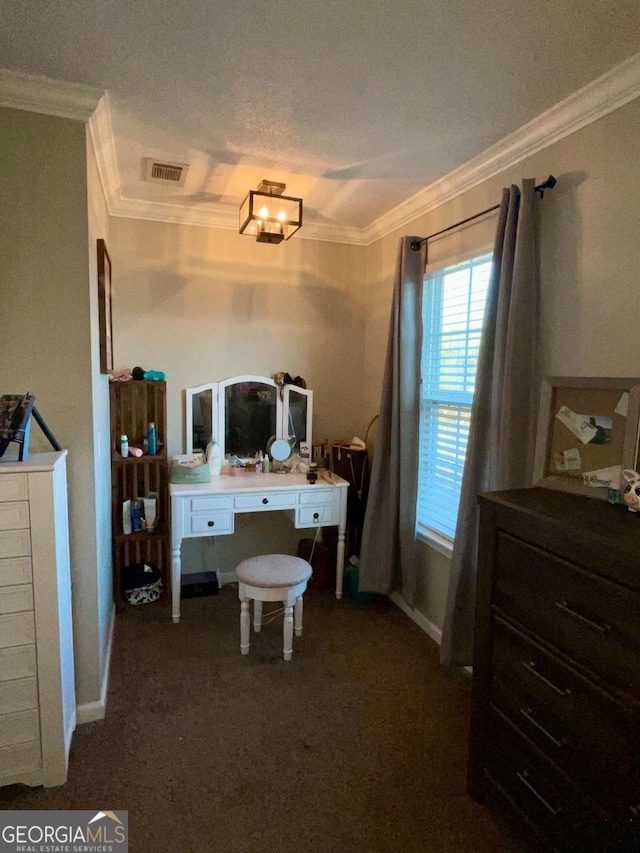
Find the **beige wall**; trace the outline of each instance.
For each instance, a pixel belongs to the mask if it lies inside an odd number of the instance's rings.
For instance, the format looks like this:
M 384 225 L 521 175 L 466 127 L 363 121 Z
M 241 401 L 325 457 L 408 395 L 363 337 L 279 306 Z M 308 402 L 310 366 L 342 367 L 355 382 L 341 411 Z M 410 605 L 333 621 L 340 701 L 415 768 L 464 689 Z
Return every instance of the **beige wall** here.
M 73 588 L 74 635 L 77 701 L 81 704 L 100 699 L 99 621 L 97 615 L 97 577 L 96 496 L 92 379 L 92 308 L 89 296 L 89 278 L 85 128 L 82 122 L 0 108 L 0 149 L 3 165 L 0 175 L 0 316 L 3 330 L 0 336 L 0 387 L 3 393 L 34 392 L 39 410 L 61 445 L 68 450 L 70 547 Z M 32 430 L 32 450 L 49 448 L 36 424 Z
M 397 242 L 401 234 L 427 235 L 499 202 L 501 188 L 529 176 L 541 181 L 551 173 L 559 180 L 555 189 L 545 195 L 540 207 L 543 371 L 549 375 L 639 376 L 640 370 L 635 344 L 640 304 L 637 273 L 640 268 L 640 151 L 638 143 L 640 100 L 636 100 L 523 162 L 370 246 L 367 255 L 367 318 L 365 332 L 365 363 L 364 410 L 367 418 L 378 410 Z M 422 566 L 418 581 L 416 606 L 436 627 L 442 627 L 447 591 L 449 566 L 446 558 L 426 546 L 421 547 Z M 434 263 L 473 249 L 483 249 L 492 239 L 496 217 L 492 217 L 432 243 L 430 257 Z
M 168 447 L 170 454 L 184 451 L 184 388 L 241 374 L 271 375 L 280 370 L 303 376 L 314 393 L 314 441 L 350 437 L 366 427 L 361 407 L 365 311 L 365 248 L 295 238 L 278 246 L 266 245 L 232 231 L 128 219 L 111 218 L 110 245 L 114 274 L 114 345 L 116 366 L 163 370 L 166 374 L 168 398 Z M 255 517 L 243 536 L 221 537 L 215 542 L 222 571 L 231 570 L 245 547 L 262 549 L 278 524 L 283 547 L 293 548 L 303 534 L 270 514 L 270 523 Z M 198 543 L 185 548 L 185 570 L 211 568 L 214 555 Z

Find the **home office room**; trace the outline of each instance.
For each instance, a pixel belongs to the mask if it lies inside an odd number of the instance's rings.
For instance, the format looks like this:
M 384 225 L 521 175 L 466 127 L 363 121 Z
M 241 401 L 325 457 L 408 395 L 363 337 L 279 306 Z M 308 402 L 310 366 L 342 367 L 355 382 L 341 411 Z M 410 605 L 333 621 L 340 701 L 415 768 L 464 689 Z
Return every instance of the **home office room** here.
M 0 35 L 0 269 L 3 333 L 0 337 L 0 817 L 6 849 L 46 844 L 43 820 L 123 850 L 330 851 L 638 850 L 640 664 L 638 546 L 640 367 L 636 350 L 640 201 L 640 12 L 630 0 L 601 5 L 387 3 L 338 5 L 195 3 L 170 11 L 160 3 L 70 3 L 58 10 L 7 3 Z

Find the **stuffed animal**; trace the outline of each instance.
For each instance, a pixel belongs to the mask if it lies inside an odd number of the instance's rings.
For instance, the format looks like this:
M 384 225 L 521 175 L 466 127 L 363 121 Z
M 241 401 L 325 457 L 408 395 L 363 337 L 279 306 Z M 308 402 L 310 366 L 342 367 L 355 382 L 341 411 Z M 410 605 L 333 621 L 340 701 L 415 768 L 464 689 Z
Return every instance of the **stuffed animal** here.
M 640 512 L 640 474 L 634 470 L 626 469 L 621 473 L 626 485 L 623 492 L 623 498 L 624 502 L 627 506 L 630 512 Z

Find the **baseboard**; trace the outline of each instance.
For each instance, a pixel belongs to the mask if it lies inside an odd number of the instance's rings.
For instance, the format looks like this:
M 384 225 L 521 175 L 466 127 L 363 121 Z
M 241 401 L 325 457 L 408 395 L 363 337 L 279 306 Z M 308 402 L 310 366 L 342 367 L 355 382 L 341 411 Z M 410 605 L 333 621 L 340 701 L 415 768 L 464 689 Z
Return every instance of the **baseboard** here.
M 103 677 L 101 686 L 100 697 L 98 701 L 81 704 L 76 706 L 76 720 L 78 725 L 104 719 L 106 712 L 107 699 L 110 671 L 111 657 L 114 633 L 115 621 L 115 604 L 111 610 L 110 621 L 108 630 L 108 634 L 106 656 Z
M 217 576 L 219 585 L 221 587 L 226 584 L 237 583 L 238 579 L 236 574 L 234 570 L 227 572 L 217 572 Z
M 404 612 L 431 638 L 440 646 L 442 637 L 442 630 L 436 625 L 428 619 L 419 611 L 409 606 L 399 592 L 395 592 L 390 594 L 389 598 Z

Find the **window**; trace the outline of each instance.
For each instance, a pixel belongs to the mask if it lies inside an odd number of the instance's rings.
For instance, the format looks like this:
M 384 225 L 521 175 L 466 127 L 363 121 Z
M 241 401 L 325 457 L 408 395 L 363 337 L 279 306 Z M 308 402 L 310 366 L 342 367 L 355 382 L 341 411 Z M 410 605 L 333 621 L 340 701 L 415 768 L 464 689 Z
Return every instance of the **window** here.
M 477 364 L 491 264 L 491 255 L 485 255 L 469 261 L 427 273 L 424 281 L 422 314 L 423 336 L 421 367 L 421 391 L 419 479 L 417 511 L 417 534 L 445 553 L 450 553 L 455 532 L 474 390 Z

